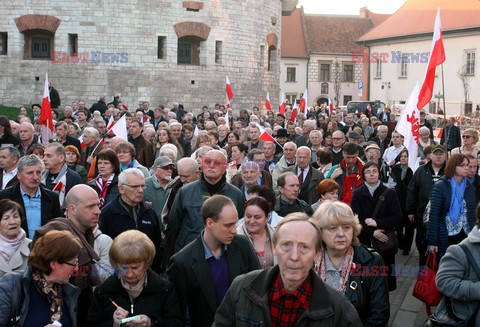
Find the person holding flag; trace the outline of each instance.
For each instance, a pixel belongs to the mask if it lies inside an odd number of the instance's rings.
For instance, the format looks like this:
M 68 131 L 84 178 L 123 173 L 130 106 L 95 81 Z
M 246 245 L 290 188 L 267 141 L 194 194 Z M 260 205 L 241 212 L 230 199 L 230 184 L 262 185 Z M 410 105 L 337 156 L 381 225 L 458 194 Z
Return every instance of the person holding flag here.
M 41 143 L 45 145 L 49 143 L 50 139 L 53 138 L 54 132 L 54 128 L 50 96 L 48 77 L 48 73 L 46 73 L 44 88 L 44 92 L 42 102 L 40 115 L 39 120 L 40 125 L 41 123 Z

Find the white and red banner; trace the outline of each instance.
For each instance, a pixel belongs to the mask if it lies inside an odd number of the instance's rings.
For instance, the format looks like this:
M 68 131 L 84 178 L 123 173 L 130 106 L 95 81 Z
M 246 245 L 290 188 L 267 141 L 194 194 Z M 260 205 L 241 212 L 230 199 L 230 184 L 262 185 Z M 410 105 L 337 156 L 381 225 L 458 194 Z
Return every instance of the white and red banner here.
M 115 123 L 115 121 L 113 115 L 111 115 L 108 122 L 107 126 L 107 130 L 111 129 Z
M 272 106 L 271 105 L 269 96 L 269 92 L 267 92 L 265 103 L 265 106 L 267 110 L 272 110 Z
M 110 133 L 112 133 L 122 138 L 127 141 L 128 141 L 128 132 L 126 122 L 126 117 L 124 114 L 113 126 L 112 128 L 107 131 Z
M 233 92 L 228 76 L 226 76 L 226 108 L 231 108 L 230 102 L 232 99 L 234 95 Z
M 64 202 L 65 198 L 66 184 L 66 173 L 64 173 L 62 177 L 60 179 L 55 185 L 52 190 L 53 191 L 57 191 L 59 195 L 59 202 L 61 207 L 63 207 Z
M 285 104 L 286 96 L 284 92 L 282 91 L 280 92 L 279 105 L 279 112 L 280 114 L 284 114 L 285 112 Z
M 41 125 L 41 139 L 43 144 L 48 144 L 50 139 L 52 139 L 54 134 L 54 129 L 52 111 L 49 94 L 48 73 L 46 73 L 45 81 L 43 98 L 42 100 L 40 117 L 39 121 Z
M 404 146 L 408 149 L 409 159 L 409 167 L 415 172 L 419 165 L 418 149 L 419 131 L 420 127 L 419 118 L 419 110 L 417 105 L 420 88 L 418 81 L 417 81 L 404 107 L 397 125 L 396 126 L 396 131 L 404 136 Z
M 306 88 L 305 90 L 298 106 L 300 110 L 300 112 L 306 115 L 308 111 L 307 101 L 308 95 L 308 91 Z
M 446 60 L 445 52 L 443 44 L 443 40 L 441 27 L 440 12 L 438 8 L 437 10 L 431 49 L 430 56 L 427 69 L 423 83 L 419 93 L 418 100 L 417 108 L 421 109 L 427 104 L 428 104 L 432 97 L 434 85 L 436 67 L 441 64 Z
M 275 144 L 276 140 L 270 134 L 266 132 L 265 128 L 263 127 L 258 123 L 256 123 L 256 127 L 257 125 L 260 131 L 260 135 L 259 139 L 263 141 L 272 142 L 274 142 Z
M 329 116 L 331 116 L 333 112 L 334 108 L 333 104 L 330 97 L 328 97 L 328 112 Z

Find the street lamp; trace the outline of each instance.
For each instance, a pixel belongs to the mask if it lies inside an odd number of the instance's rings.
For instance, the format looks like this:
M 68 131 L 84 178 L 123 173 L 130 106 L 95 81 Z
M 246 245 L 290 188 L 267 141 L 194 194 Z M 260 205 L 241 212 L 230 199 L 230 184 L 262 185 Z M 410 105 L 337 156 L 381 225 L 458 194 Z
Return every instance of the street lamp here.
M 439 91 L 438 93 L 434 95 L 435 99 L 437 99 L 437 104 L 436 109 L 434 113 L 438 113 L 438 108 L 440 108 L 439 106 L 440 102 L 441 101 L 439 100 L 444 98 L 444 95 Z M 430 110 L 429 110 L 430 112 L 432 111 Z

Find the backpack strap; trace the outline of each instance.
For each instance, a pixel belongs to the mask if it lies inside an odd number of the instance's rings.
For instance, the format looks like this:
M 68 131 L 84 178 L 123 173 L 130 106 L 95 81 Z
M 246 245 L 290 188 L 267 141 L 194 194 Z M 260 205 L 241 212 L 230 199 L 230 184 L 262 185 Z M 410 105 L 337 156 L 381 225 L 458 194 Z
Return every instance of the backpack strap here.
M 479 278 L 480 280 L 480 269 L 470 250 L 467 246 L 467 245 L 462 243 L 460 246 L 465 253 L 467 257 L 467 259 L 469 263 L 475 271 L 477 275 Z
M 372 218 L 375 219 L 375 217 L 377 214 L 381 205 L 385 198 L 387 191 L 388 193 L 389 188 L 387 186 L 386 188 L 382 194 L 381 194 L 372 214 Z

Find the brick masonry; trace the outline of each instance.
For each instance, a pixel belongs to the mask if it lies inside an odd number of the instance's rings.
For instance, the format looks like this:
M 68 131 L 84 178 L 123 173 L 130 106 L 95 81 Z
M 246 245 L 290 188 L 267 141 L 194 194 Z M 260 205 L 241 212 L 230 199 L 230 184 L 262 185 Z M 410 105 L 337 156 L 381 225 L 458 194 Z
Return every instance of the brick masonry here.
M 40 2 L 30 2 L 28 7 L 19 2 L 7 1 L 2 4 L 2 19 L 0 23 L 0 32 L 8 32 L 8 54 L 0 56 L 0 103 L 6 105 L 30 104 L 41 101 L 45 72 L 49 73 L 50 82 L 59 90 L 63 105 L 82 98 L 89 105 L 97 101 L 100 96 L 105 95 L 109 98 L 118 93 L 125 103 L 134 109 L 138 100 L 149 100 L 152 106 L 161 104 L 169 106 L 175 101 L 183 103 L 187 109 L 198 110 L 205 104 L 211 106 L 216 103 L 223 103 L 225 98 L 225 75 L 229 76 L 235 95 L 232 104 L 234 108 L 250 108 L 264 100 L 267 90 L 274 105 L 278 97 L 280 66 L 279 57 L 282 5 L 291 5 L 291 0 L 272 0 L 268 1 L 248 0 L 237 1 L 229 0 L 183 1 L 174 0 L 148 1 L 126 0 L 120 1 L 106 0 L 102 1 L 80 0 L 76 2 L 62 2 L 48 0 Z M 54 51 L 69 53 L 69 34 L 78 34 L 78 52 L 89 54 L 88 63 L 54 63 L 50 60 L 24 59 L 25 43 L 25 33 L 38 26 L 54 34 Z M 206 40 L 199 43 L 199 65 L 177 65 L 178 36 L 194 35 Z M 92 52 L 128 54 L 128 62 L 91 62 Z M 159 36 L 165 36 L 165 59 L 157 59 L 157 41 Z M 215 41 L 222 41 L 222 63 L 215 63 Z M 269 71 L 267 67 L 268 49 L 271 44 L 276 45 Z M 203 9 L 196 11 L 185 10 L 185 6 L 200 6 L 201 2 Z M 265 53 L 260 54 L 261 45 Z

